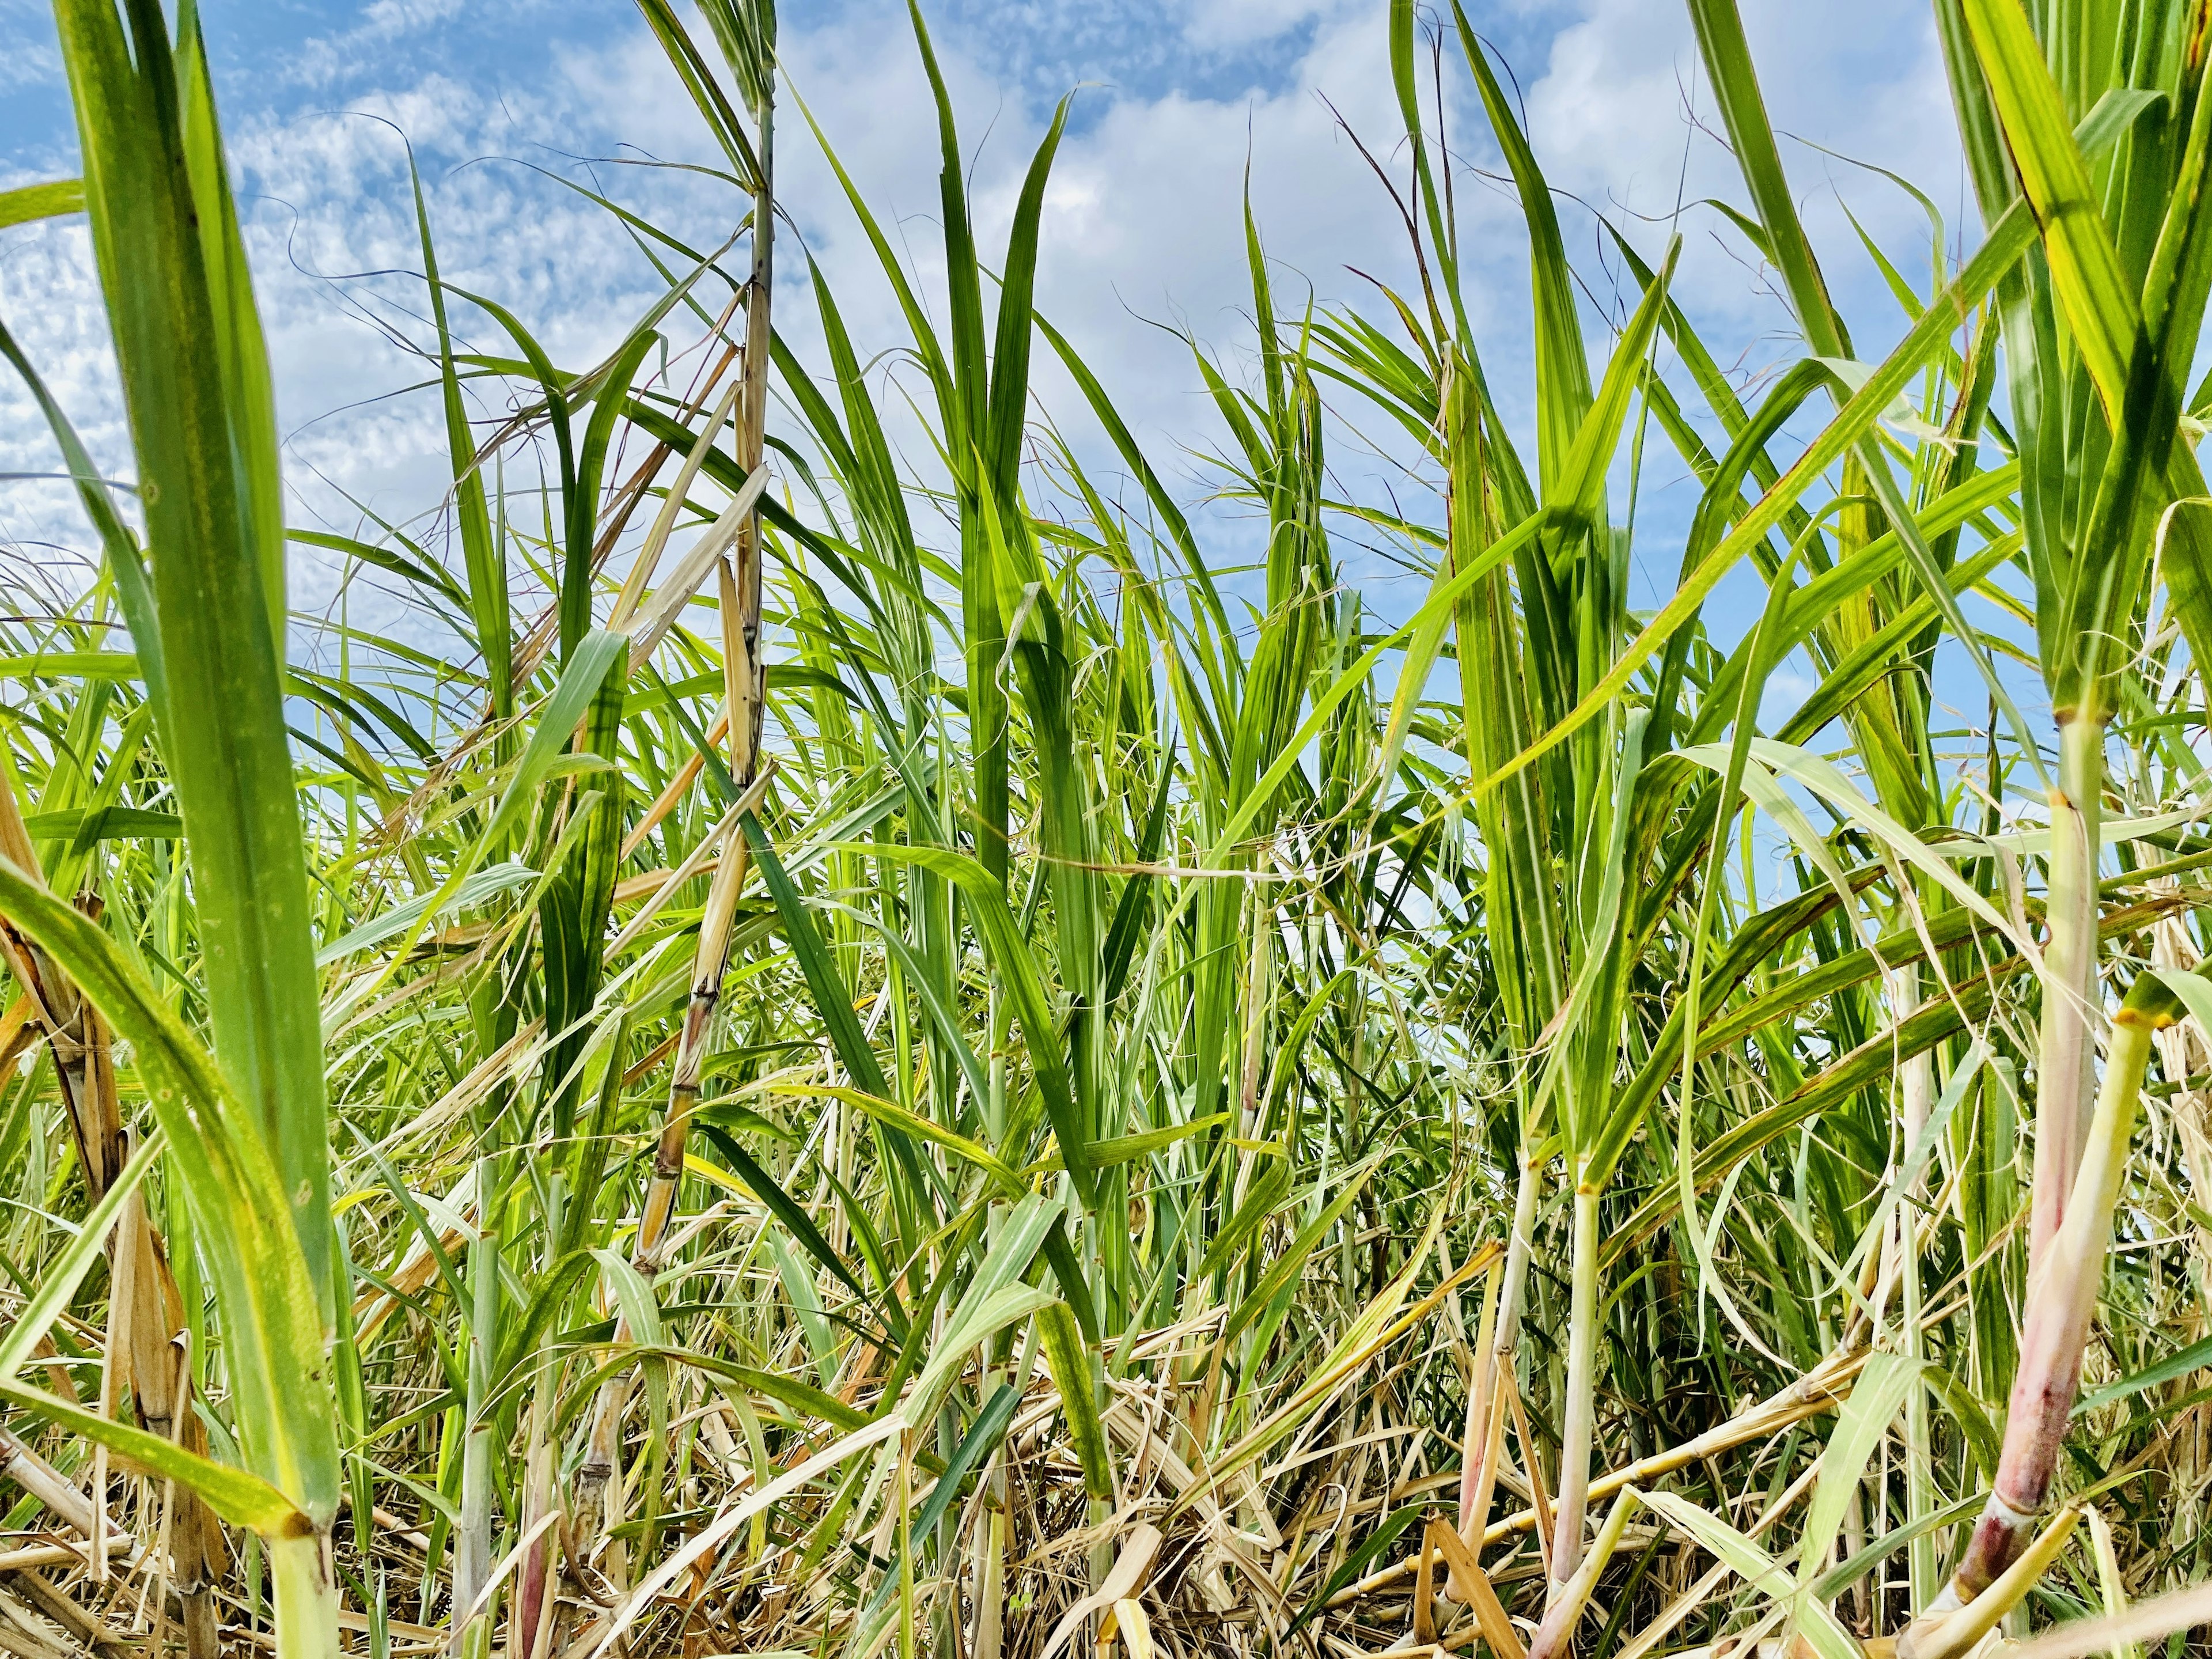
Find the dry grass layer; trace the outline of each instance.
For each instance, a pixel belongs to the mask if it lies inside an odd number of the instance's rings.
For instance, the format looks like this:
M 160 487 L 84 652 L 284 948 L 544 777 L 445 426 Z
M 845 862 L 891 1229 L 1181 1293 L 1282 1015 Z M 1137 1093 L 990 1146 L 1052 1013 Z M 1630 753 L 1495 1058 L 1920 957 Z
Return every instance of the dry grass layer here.
M 1620 306 L 1596 315 L 1496 65 L 1459 6 L 1387 13 L 1402 131 L 1362 134 L 1411 238 L 1404 289 L 1339 311 L 1290 302 L 1250 224 L 1251 337 L 1192 365 L 1223 434 L 1206 468 L 1228 510 L 1188 517 L 1089 366 L 1030 307 L 1054 122 L 1000 248 L 975 246 L 956 118 L 915 17 L 943 126 L 942 283 L 921 283 L 856 191 L 828 204 L 874 238 L 906 332 L 853 340 L 821 273 L 776 266 L 776 146 L 836 139 L 781 120 L 769 0 L 639 1 L 719 153 L 734 234 L 709 251 L 630 217 L 667 290 L 599 363 L 556 363 L 511 311 L 441 280 L 425 204 L 421 358 L 449 441 L 451 489 L 352 537 L 286 528 L 272 394 L 195 12 L 56 0 L 86 177 L 0 194 L 0 224 L 88 216 L 137 453 L 135 494 L 102 480 L 12 336 L 0 344 L 46 412 L 89 526 L 82 562 L 14 580 L 0 647 L 0 1652 L 710 1656 L 1584 1655 L 2179 1659 L 2212 1601 L 2212 1170 L 2203 660 L 2212 636 L 2199 335 L 2212 276 L 2207 0 L 1936 0 L 1980 223 L 1892 258 L 1808 240 L 1732 0 L 1689 0 L 1742 205 L 1695 210 L 1789 301 L 1804 350 L 1747 384 L 1698 332 L 1673 242 L 1617 241 Z M 1534 419 L 1500 419 L 1463 289 L 1441 88 L 1486 122 L 1527 226 Z M 1875 258 L 1905 317 L 1887 356 L 1859 357 L 1820 262 Z M 287 544 L 344 565 L 353 595 L 333 619 L 287 609 Z M 1344 575 L 1350 546 L 1419 574 L 1407 614 L 1380 615 Z M 1686 531 L 1636 509 L 1659 473 L 1697 481 Z M 1036 353 L 1062 363 L 1079 395 L 1049 423 L 1030 396 Z M 1347 452 L 1393 489 L 1358 500 L 1328 461 Z M 1784 665 L 1814 688 L 1778 720 L 1767 690 Z

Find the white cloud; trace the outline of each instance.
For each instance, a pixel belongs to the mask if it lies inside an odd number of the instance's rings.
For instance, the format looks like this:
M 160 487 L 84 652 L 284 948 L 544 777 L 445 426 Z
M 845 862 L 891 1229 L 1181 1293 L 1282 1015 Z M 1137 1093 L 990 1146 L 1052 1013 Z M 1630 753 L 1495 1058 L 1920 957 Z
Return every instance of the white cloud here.
M 1182 33 L 1192 46 L 1211 49 L 1247 47 L 1278 40 L 1322 15 L 1340 9 L 1336 0 L 1182 0 Z
M 1108 88 L 1079 94 L 1077 126 L 1060 147 L 1045 205 L 1036 302 L 1099 372 L 1164 468 L 1179 470 L 1178 447 L 1213 429 L 1200 380 L 1178 329 L 1236 356 L 1249 333 L 1251 300 L 1242 218 L 1248 156 L 1254 211 L 1270 256 L 1279 307 L 1302 308 L 1310 292 L 1324 302 L 1372 294 L 1350 265 L 1401 284 L 1407 280 L 1405 236 L 1394 209 L 1339 117 L 1387 157 L 1397 119 L 1373 8 L 1333 8 L 1279 85 L 1237 96 L 1205 97 L 1172 89 L 1151 96 Z M 941 280 L 935 125 L 910 39 L 892 27 L 787 41 L 795 84 L 839 145 L 842 157 L 932 293 Z M 983 257 L 995 265 L 1041 125 L 1039 112 L 994 93 L 980 65 L 957 59 L 946 63 L 961 117 Z M 897 315 L 871 251 L 825 172 L 804 158 L 790 167 L 791 204 L 857 335 L 880 343 L 896 337 Z M 1038 380 L 1047 406 L 1078 436 L 1090 429 L 1081 399 L 1042 351 Z
M 62 64 L 49 11 L 37 0 L 0 0 L 0 90 L 13 90 L 40 86 L 58 87 L 63 82 Z M 0 123 L 0 131 L 5 131 L 5 123 Z
M 462 14 L 465 0 L 374 0 L 362 13 L 360 22 L 348 29 L 306 40 L 286 56 L 280 67 L 283 78 L 300 85 L 325 88 L 356 71 L 392 44 L 423 33 Z
M 604 189 L 702 246 L 720 240 L 740 210 L 726 191 L 695 177 L 630 167 L 577 167 L 580 153 L 715 162 L 695 111 L 641 26 L 554 48 L 550 71 L 507 85 L 492 63 L 449 55 L 380 89 L 359 80 L 371 46 L 459 26 L 458 0 L 379 0 L 305 52 L 310 96 L 241 79 L 225 89 L 300 513 L 352 529 L 357 501 L 386 515 L 430 509 L 442 489 L 444 439 L 433 398 L 394 396 L 424 374 L 386 335 L 428 337 L 398 127 L 416 147 L 448 281 L 510 304 L 565 367 L 595 361 L 650 301 L 657 280 L 616 220 L 528 164 Z M 1204 74 L 1128 70 L 1161 49 L 1136 4 L 1090 11 L 1088 57 L 1051 85 L 1089 76 L 1048 193 L 1037 302 L 1097 367 L 1165 471 L 1197 488 L 1179 450 L 1217 430 L 1185 347 L 1170 331 L 1187 328 L 1240 363 L 1250 301 L 1241 221 L 1246 161 L 1280 307 L 1375 297 L 1361 273 L 1413 290 L 1404 227 L 1346 125 L 1403 182 L 1380 0 L 1164 0 L 1167 40 Z M 1742 199 L 1730 160 L 1687 116 L 1715 125 L 1682 14 L 1647 0 L 1518 1 L 1471 9 L 1511 39 L 1534 144 L 1556 189 L 1620 218 L 1669 212 L 1678 192 Z M 1746 18 L 1778 125 L 1804 138 L 1906 173 L 1949 206 L 1959 198 L 1948 97 L 1922 9 L 1906 0 L 1862 0 L 1851 38 L 1808 27 L 1790 0 L 1752 0 Z M 788 72 L 933 303 L 941 281 L 935 118 L 902 5 L 854 0 L 831 15 L 787 9 L 784 46 Z M 996 264 L 1023 175 L 1050 110 L 1036 67 L 1054 4 L 999 9 L 997 27 L 940 29 L 937 42 L 959 117 L 985 259 Z M 0 236 L 0 283 L 8 315 L 107 465 L 127 465 L 127 449 L 82 226 L 19 228 Z M 791 101 L 778 128 L 783 203 L 831 280 L 864 357 L 897 343 L 903 328 L 873 253 Z M 1528 404 L 1526 267 L 1511 195 L 1466 172 L 1458 176 L 1468 301 L 1493 382 L 1510 416 Z M 1917 209 L 1889 183 L 1789 143 L 1784 155 L 1833 284 L 1855 313 L 1896 323 L 1837 204 L 1841 197 L 1886 247 L 1904 253 L 1926 234 Z M 1784 311 L 1748 281 L 1740 240 L 1707 210 L 1693 222 L 1680 291 L 1723 360 L 1765 364 L 1793 352 Z M 35 412 L 12 386 L 0 390 L 0 469 L 35 471 L 55 465 Z M 0 500 L 0 538 L 35 539 L 72 519 L 65 491 L 9 484 Z M 796 240 L 785 243 L 778 324 L 807 356 L 815 331 Z M 1454 152 L 1473 167 L 1499 168 L 1460 69 L 1449 116 Z M 1591 217 L 1564 206 L 1570 254 L 1603 298 L 1609 273 Z M 1084 442 L 1089 418 L 1041 345 L 1038 379 L 1048 408 Z M 1338 444 L 1334 456 L 1354 489 L 1387 488 L 1391 462 Z M 483 313 L 456 301 L 456 322 L 484 349 L 508 349 Z M 349 115 L 305 113 L 343 83 Z M 328 580 L 303 569 L 301 599 L 327 598 Z
M 1745 28 L 1798 203 L 1828 278 L 1849 315 L 1881 292 L 1842 205 L 1906 269 L 1924 272 L 1929 228 L 1921 210 L 1892 183 L 1813 147 L 1899 172 L 1945 204 L 1956 204 L 1961 174 L 1948 94 L 1927 8 L 1911 0 L 1861 0 L 1851 32 L 1810 27 L 1797 0 L 1756 0 L 1745 7 Z M 1582 19 L 1559 30 L 1527 99 L 1532 137 L 1553 183 L 1641 234 L 1646 252 L 1656 252 L 1663 228 L 1647 224 L 1710 197 L 1749 207 L 1684 10 L 1633 0 L 1591 0 Z M 1782 313 L 1712 241 L 1723 222 L 1710 209 L 1694 206 L 1686 216 L 1685 290 L 1708 316 L 1744 328 L 1787 326 Z M 1738 256 L 1748 250 L 1731 229 L 1720 238 Z M 1870 313 L 1887 321 L 1893 314 L 1884 300 Z

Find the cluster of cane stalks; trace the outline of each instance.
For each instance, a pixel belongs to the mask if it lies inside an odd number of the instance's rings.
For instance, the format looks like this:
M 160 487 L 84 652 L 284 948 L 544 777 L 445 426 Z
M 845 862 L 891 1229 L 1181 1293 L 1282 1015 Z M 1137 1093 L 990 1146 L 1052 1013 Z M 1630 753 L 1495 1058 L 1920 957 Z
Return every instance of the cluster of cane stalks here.
M 1204 456 L 1152 454 L 1115 410 L 1116 386 L 1033 303 L 1062 105 L 1030 164 L 1004 246 L 978 245 L 959 128 L 919 11 L 913 36 L 940 124 L 940 244 L 919 276 L 778 70 L 771 0 L 637 1 L 716 155 L 731 233 L 702 249 L 618 206 L 665 289 L 598 362 L 558 364 L 501 299 L 445 283 L 421 185 L 422 356 L 451 467 L 439 499 L 342 533 L 290 526 L 269 368 L 195 8 L 56 0 L 83 176 L 0 194 L 0 236 L 83 216 L 112 330 L 136 471 L 104 477 L 13 333 L 0 339 L 82 507 L 82 558 L 13 570 L 0 640 L 0 1651 L 498 1655 L 1118 1656 L 1722 1655 L 2180 1654 L 2212 1612 L 2212 1073 L 2203 656 L 2212 648 L 2212 507 L 2197 458 L 2209 388 L 2189 382 L 2212 279 L 2207 0 L 1934 0 L 1978 219 L 1903 251 L 1813 246 L 1733 0 L 1686 0 L 1740 195 L 1692 210 L 1787 303 L 1794 332 L 1752 374 L 1699 334 L 1676 239 L 1602 222 L 1600 269 L 1571 267 L 1556 199 L 1468 0 L 1386 8 L 1397 126 L 1356 134 L 1405 224 L 1407 281 L 1359 306 L 1291 304 L 1249 214 L 1250 337 L 1191 356 L 1222 441 Z M 777 138 L 821 152 L 903 319 L 896 338 L 854 339 L 776 193 Z M 1524 222 L 1530 303 L 1476 289 L 1455 204 L 1486 155 Z M 379 592 L 374 627 L 289 605 L 292 556 Z M 1899 312 L 1847 319 L 1821 260 L 1871 260 Z M 1382 559 L 1418 577 L 1389 605 L 1346 575 Z M 1692 480 L 1695 513 L 1637 512 L 1659 477 Z M 1484 354 L 1534 365 L 1534 387 L 1495 392 Z M 1075 406 L 1036 404 L 1039 353 L 1058 363 Z

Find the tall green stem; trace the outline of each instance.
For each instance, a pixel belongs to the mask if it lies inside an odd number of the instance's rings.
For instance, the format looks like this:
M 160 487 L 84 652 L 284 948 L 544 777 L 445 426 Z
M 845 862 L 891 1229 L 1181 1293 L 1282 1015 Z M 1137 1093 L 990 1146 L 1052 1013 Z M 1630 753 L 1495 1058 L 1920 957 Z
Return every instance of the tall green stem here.
M 2033 1277 L 2062 1226 L 2084 1143 L 2083 1106 L 2092 1090 L 2097 959 L 2096 876 L 2099 858 L 2104 725 L 2100 720 L 2069 713 L 2060 717 L 2060 768 L 2051 797 L 2051 845 L 2047 894 L 2049 927 L 2038 1060 L 2036 1138 L 2031 1211 L 2030 1270 Z
M 329 1533 L 320 1530 L 298 1538 L 264 1540 L 271 1572 L 277 1659 L 340 1659 L 344 1650 L 338 1634 L 339 1599 L 331 1568 Z
M 1901 1294 L 1902 1352 L 1911 1360 L 1924 1359 L 1918 1215 L 1923 1184 L 1917 1180 L 1897 1210 Z M 1930 1449 L 1930 1426 L 1927 1391 L 1917 1382 L 1907 1395 L 1905 1408 L 1905 1519 L 1910 1526 L 1936 1507 Z M 1932 1056 L 1923 1054 L 1905 1063 L 1901 1079 L 1902 1151 L 1909 1158 L 1925 1129 L 1934 1091 Z M 1916 1537 L 1909 1547 L 1908 1579 L 1913 1607 L 1923 1607 L 1936 1591 L 1939 1570 L 1933 1535 Z M 1920 975 L 1917 964 L 1897 975 L 1897 1019 L 1908 1017 L 1919 999 Z
M 1572 1272 L 1565 1399 L 1562 1428 L 1559 1489 L 1552 1556 L 1551 1599 L 1556 1600 L 1572 1578 L 1582 1555 L 1593 1420 L 1597 1285 L 1598 1192 L 1584 1163 L 1577 1161 L 1573 1202 Z
M 449 1650 L 457 1656 L 469 1650 L 477 1627 L 489 1633 L 489 1620 L 471 1612 L 490 1577 L 492 1553 L 493 1367 L 498 1340 L 499 1246 L 491 1225 L 491 1194 L 499 1190 L 494 1159 L 479 1160 L 480 1230 L 469 1251 L 469 1286 L 473 1301 L 469 1332 L 465 1437 L 464 1441 L 461 1515 L 456 1534 Z

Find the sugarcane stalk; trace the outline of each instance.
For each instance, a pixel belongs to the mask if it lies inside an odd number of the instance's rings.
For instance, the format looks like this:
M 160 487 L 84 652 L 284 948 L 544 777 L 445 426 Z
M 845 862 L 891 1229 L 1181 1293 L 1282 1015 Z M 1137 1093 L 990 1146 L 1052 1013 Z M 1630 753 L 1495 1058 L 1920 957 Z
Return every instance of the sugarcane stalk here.
M 1556 1607 L 1567 1594 L 1581 1562 L 1589 1480 L 1589 1462 L 1593 1429 L 1598 1282 L 1598 1188 L 1589 1177 L 1586 1161 L 1577 1160 L 1573 1205 L 1570 1322 L 1565 1411 L 1562 1422 L 1559 1490 L 1556 1502 L 1547 1607 Z
M 1919 1243 L 1918 1206 L 1925 1183 L 1917 1178 L 1897 1207 L 1895 1218 L 1900 1272 L 1901 1338 L 1905 1357 L 1914 1361 L 1925 1358 L 1925 1340 L 1921 1327 L 1923 1295 Z M 1931 1459 L 1931 1431 L 1927 1390 L 1917 1382 L 1907 1394 L 1905 1415 L 1905 1519 L 1909 1526 L 1937 1507 Z M 1901 1133 L 1904 1154 L 1909 1158 L 1928 1124 L 1933 1091 L 1933 1056 L 1923 1054 L 1905 1063 L 1900 1080 Z M 1908 1548 L 1908 1583 L 1913 1607 L 1924 1607 L 1936 1591 L 1938 1571 L 1934 1537 L 1916 1536 Z M 1917 964 L 1896 975 L 1896 1010 L 1900 1019 L 1909 1014 L 1918 1001 L 1920 978 Z
M 1551 1659 L 1567 1647 L 1576 1626 L 1595 1590 L 1597 1581 L 1616 1549 L 1628 1517 L 1638 1500 L 1633 1490 L 1624 1490 L 1617 1498 L 1588 1555 L 1563 1582 L 1556 1578 L 1546 1614 L 1530 1642 L 1527 1659 Z M 1558 1555 L 1555 1549 L 1553 1573 L 1558 1574 Z
M 660 1269 L 683 1175 L 690 1122 L 701 1091 L 702 1074 L 726 960 L 727 943 L 748 860 L 742 840 L 734 840 L 716 867 L 702 919 L 691 988 L 672 1067 L 669 1097 L 630 1263 L 650 1285 Z M 588 1522 L 613 1477 L 620 1418 L 628 1392 L 628 1374 L 617 1373 L 601 1384 L 595 1405 L 591 1434 L 577 1479 L 578 1511 Z M 629 1336 L 627 1319 L 618 1320 L 615 1340 L 617 1346 Z
M 1517 1337 L 1541 1174 L 1523 1148 L 1512 1226 L 1503 1265 L 1487 1351 L 1479 1359 L 1468 1416 L 1468 1447 L 1462 1466 L 1458 1530 L 1471 1555 L 1480 1558 L 1495 1483 L 1510 1373 Z M 1455 1601 L 1466 1599 L 1452 1590 Z
M 2035 1154 L 2030 1206 L 2029 1290 L 2004 1441 L 1990 1498 L 1943 1588 L 1922 1607 L 1899 1648 L 1904 1659 L 1998 1577 L 2026 1548 L 2047 1496 L 2075 1395 L 2143 1071 L 2152 1053 L 2152 1032 L 2172 1022 L 2179 1005 L 2153 975 L 2140 976 L 2117 1018 L 2094 1121 L 2083 1125 L 2081 1104 L 2090 1092 L 2098 975 L 2097 887 L 2105 722 L 2093 714 L 2070 708 L 2059 712 L 2060 765 L 2051 792 L 2045 988 L 2039 1047 Z
M 470 1322 L 465 1434 L 463 1448 L 461 1512 L 455 1539 L 449 1650 L 455 1655 L 489 1651 L 489 1618 L 471 1614 L 489 1577 L 492 1561 L 492 1460 L 495 1418 L 492 1397 L 499 1304 L 499 1258 L 496 1235 L 482 1226 L 470 1247 L 469 1285 L 473 1304 Z M 489 1195 L 496 1185 L 485 1159 L 479 1164 L 480 1216 L 488 1213 Z
M 737 429 L 738 460 L 749 479 L 763 464 L 771 346 L 770 307 L 773 276 L 774 220 L 772 105 L 764 93 L 758 113 L 757 150 L 760 169 L 753 210 L 753 257 L 746 303 L 746 342 Z M 765 692 L 765 665 L 759 655 L 763 593 L 760 521 L 757 510 L 740 526 L 733 550 L 738 605 L 734 632 L 726 609 L 724 613 L 726 675 L 733 665 L 743 671 L 732 687 L 730 737 L 732 775 L 741 790 L 753 781 L 758 763 Z
M 1492 1372 L 1498 1297 L 1503 1266 L 1502 1258 L 1485 1276 L 1481 1309 L 1472 1356 L 1467 1412 L 1462 1433 L 1462 1455 L 1455 1532 L 1463 1544 L 1476 1494 L 1480 1488 L 1492 1434 L 1493 1407 L 1498 1395 Z M 1446 1594 L 1455 1601 L 1466 1601 L 1455 1570 L 1447 1578 Z
M 2039 1040 L 2035 1149 L 2032 1190 L 2029 1265 L 2032 1279 L 2063 1222 L 2087 1133 L 2081 1108 L 2092 1093 L 2098 946 L 2096 910 L 2105 725 L 2102 720 L 2075 713 L 2059 717 L 2060 766 L 2050 798 L 2051 842 L 2047 897 L 2049 926 L 2043 1006 Z
M 519 1569 L 510 1607 L 507 1651 L 510 1659 L 530 1659 L 539 1651 L 550 1634 L 552 1610 L 552 1537 L 540 1534 L 526 1551 Z M 554 1392 L 553 1364 L 541 1358 L 538 1369 L 538 1382 L 532 1392 L 524 1472 L 523 1522 L 526 1534 L 554 1507 L 555 1446 L 551 1438 L 550 1416 Z
M 2034 1534 L 2056 1474 L 2057 1457 L 2077 1395 L 2084 1349 L 2100 1291 L 2111 1230 L 2154 1034 L 2179 1018 L 2180 1001 L 2155 975 L 2139 976 L 2113 1020 L 2105 1077 L 2064 1219 L 2031 1280 L 2005 1433 L 1992 1490 L 1949 1581 L 1899 1644 L 1901 1659 L 1924 1653 L 1949 1615 L 1974 1601 L 2018 1559 Z
M 282 1659 L 342 1659 L 343 1647 L 338 1635 L 339 1599 L 332 1565 L 329 1533 L 319 1531 L 304 1536 L 263 1539 L 269 1559 L 276 1629 L 280 1632 L 278 1651 Z
M 746 842 L 735 832 L 715 871 L 702 921 L 690 994 L 672 1067 L 668 1103 L 632 1255 L 632 1264 L 648 1284 L 658 1274 L 679 1195 L 690 1119 L 700 1093 L 702 1071 L 725 972 L 736 902 L 750 862 Z M 731 775 L 741 794 L 734 818 L 756 807 L 766 780 L 759 763 L 765 691 L 765 665 L 759 655 L 763 589 L 759 518 L 748 513 L 737 534 L 732 562 L 719 562 Z M 763 464 L 771 337 L 769 311 L 773 272 L 772 106 L 764 94 L 758 112 L 757 153 L 760 167 L 753 205 L 753 260 L 746 295 L 746 340 L 735 428 L 738 463 L 750 478 Z M 620 1374 L 602 1384 L 577 1487 L 581 1514 L 589 1517 L 609 1487 L 629 1378 Z M 627 1322 L 618 1322 L 616 1342 L 628 1339 Z

